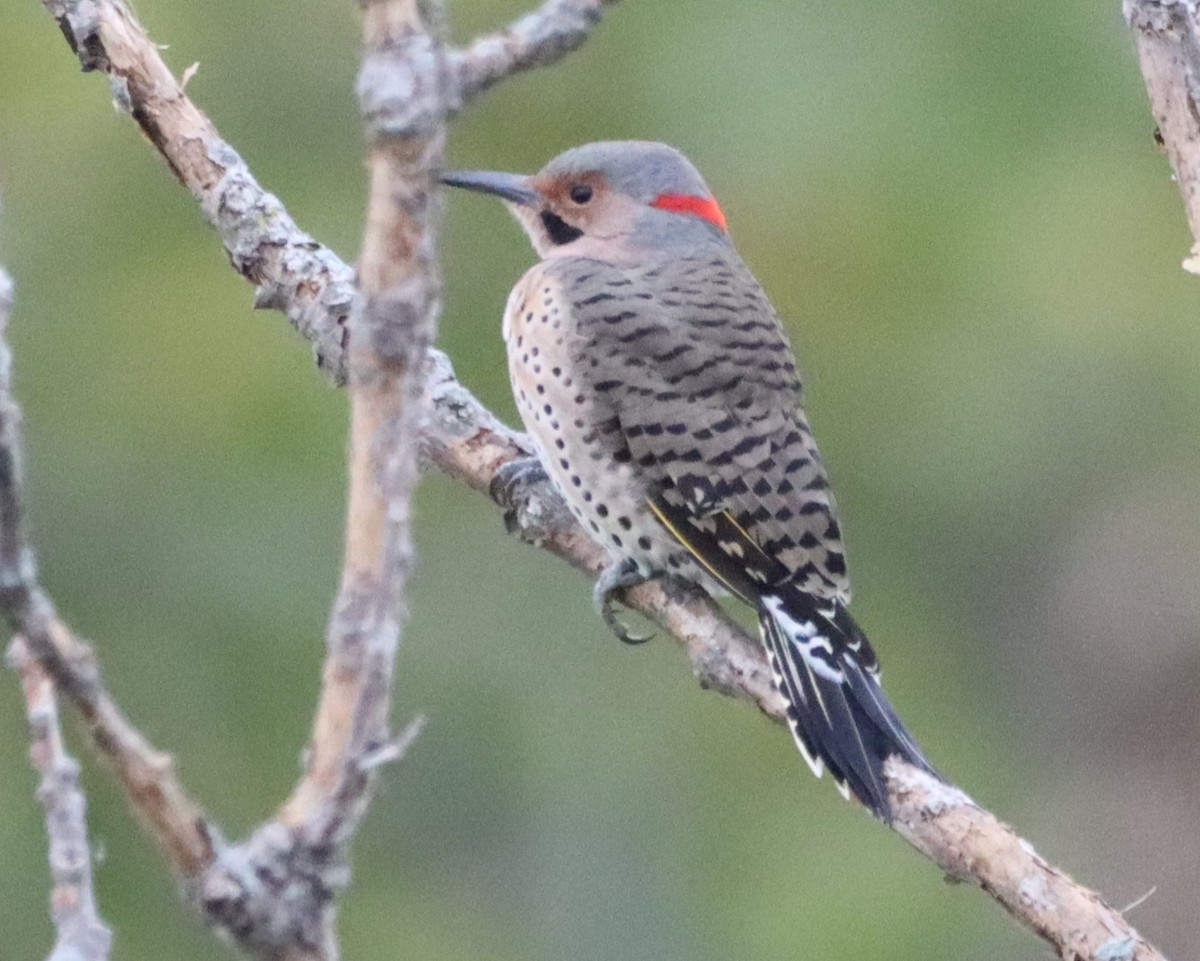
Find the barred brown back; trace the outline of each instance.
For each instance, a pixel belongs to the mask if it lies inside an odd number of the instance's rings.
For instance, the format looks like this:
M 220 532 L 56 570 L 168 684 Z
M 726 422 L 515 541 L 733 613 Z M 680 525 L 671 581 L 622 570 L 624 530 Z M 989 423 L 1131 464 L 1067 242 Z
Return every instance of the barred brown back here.
M 513 294 L 506 323 L 510 363 L 517 398 L 553 473 L 563 472 L 559 485 L 578 515 L 618 540 L 637 520 L 653 543 L 667 539 L 669 550 L 651 548 L 649 561 L 678 552 L 674 538 L 643 505 L 659 499 L 711 533 L 718 515 L 727 514 L 764 556 L 761 584 L 796 578 L 815 595 L 848 600 L 849 590 L 834 500 L 799 401 L 799 384 L 790 347 L 771 304 L 736 254 L 706 254 L 625 268 L 588 259 L 553 258 L 532 269 Z M 742 544 L 726 539 L 743 560 L 755 560 Z M 607 495 L 597 502 L 597 487 Z

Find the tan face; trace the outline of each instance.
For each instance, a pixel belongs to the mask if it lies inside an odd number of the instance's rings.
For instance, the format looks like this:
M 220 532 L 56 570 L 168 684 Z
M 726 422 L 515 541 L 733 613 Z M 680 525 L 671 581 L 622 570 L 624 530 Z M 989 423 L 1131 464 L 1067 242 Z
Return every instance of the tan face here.
M 699 173 L 679 152 L 662 144 L 638 141 L 592 143 L 563 152 L 534 176 L 482 170 L 444 171 L 439 178 L 446 185 L 488 194 L 504 200 L 541 257 L 580 256 L 621 264 L 635 262 L 649 253 L 659 256 L 716 244 L 729 244 L 725 218 Z
M 538 196 L 539 203 L 532 206 L 511 204 L 510 209 L 529 235 L 536 250 L 542 258 L 556 255 L 595 256 L 601 249 L 611 260 L 612 244 L 632 235 L 639 203 L 612 190 L 605 175 L 596 171 L 575 174 L 540 174 L 530 179 L 530 185 Z

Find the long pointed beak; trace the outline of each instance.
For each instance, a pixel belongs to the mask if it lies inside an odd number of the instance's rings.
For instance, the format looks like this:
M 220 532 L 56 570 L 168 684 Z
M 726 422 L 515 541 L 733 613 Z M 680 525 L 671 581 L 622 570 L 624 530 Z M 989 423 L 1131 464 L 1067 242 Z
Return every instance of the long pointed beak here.
M 540 199 L 538 193 L 532 186 L 530 177 L 500 172 L 478 171 L 447 171 L 438 178 L 443 184 L 497 196 L 509 202 L 524 206 L 537 206 Z

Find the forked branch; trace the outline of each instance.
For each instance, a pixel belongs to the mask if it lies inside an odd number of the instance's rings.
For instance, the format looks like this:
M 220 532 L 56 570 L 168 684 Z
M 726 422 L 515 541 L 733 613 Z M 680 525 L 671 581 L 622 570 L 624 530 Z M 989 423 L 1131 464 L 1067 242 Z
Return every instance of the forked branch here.
M 97 749 L 113 766 L 115 772 L 142 819 L 178 871 L 185 876 L 200 869 L 211 858 L 211 841 L 203 813 L 175 777 L 169 758 L 154 749 L 126 719 L 104 687 L 93 651 L 62 622 L 38 579 L 35 556 L 26 528 L 20 410 L 12 393 L 12 358 L 6 335 L 11 289 L 5 275 L 0 274 L 0 507 L 0 612 L 21 639 L 15 654 L 18 670 L 25 663 L 24 652 L 33 656 L 86 722 Z
M 29 758 L 39 775 L 38 797 L 44 812 L 52 886 L 51 911 L 58 937 L 48 961 L 108 961 L 112 933 L 100 918 L 93 891 L 92 861 L 86 825 L 86 798 L 79 781 L 79 765 L 64 747 L 54 682 L 18 633 L 8 647 L 7 664 L 20 675 L 30 736 Z M 0 466 L 0 587 L 11 626 L 18 629 L 30 618 L 20 618 L 18 611 L 29 608 L 28 595 L 36 586 L 34 557 L 26 542 L 22 517 L 20 446 L 20 411 L 11 394 L 12 357 L 6 339 L 13 289 L 7 273 L 0 267 Z
M 23 637 L 13 656 L 39 697 L 50 687 L 33 681 L 44 668 L 87 721 L 98 749 L 112 760 L 133 806 L 211 923 L 225 930 L 245 949 L 263 958 L 322 961 L 338 956 L 334 924 L 336 895 L 346 883 L 348 845 L 369 801 L 371 776 L 379 765 L 400 756 L 416 728 L 393 740 L 387 732 L 393 669 L 411 553 L 408 510 L 417 471 L 426 351 L 433 338 L 438 286 L 432 236 L 436 210 L 432 176 L 440 164 L 445 116 L 466 98 L 454 83 L 446 52 L 424 27 L 415 1 L 363 2 L 366 53 L 359 91 L 371 141 L 372 189 L 361 270 L 363 297 L 356 298 L 351 269 L 301 231 L 186 95 L 131 12 L 117 0 L 43 0 L 87 70 L 105 71 L 118 104 L 125 107 L 216 227 L 235 267 L 256 286 L 256 306 L 281 307 L 313 346 L 318 365 L 337 383 L 351 382 L 353 416 L 346 549 L 342 586 L 329 625 L 325 678 L 306 772 L 280 813 L 239 844 L 227 844 L 176 779 L 169 758 L 153 749 L 121 713 L 101 681 L 95 655 L 64 626 L 39 583 L 24 528 L 17 409 L 8 391 L 6 350 L 0 401 L 0 502 L 0 606 Z M 390 86 L 403 74 L 407 96 L 396 99 Z M 546 36 L 560 38 L 580 27 L 571 24 Z M 355 329 L 354 350 L 347 350 L 347 330 Z

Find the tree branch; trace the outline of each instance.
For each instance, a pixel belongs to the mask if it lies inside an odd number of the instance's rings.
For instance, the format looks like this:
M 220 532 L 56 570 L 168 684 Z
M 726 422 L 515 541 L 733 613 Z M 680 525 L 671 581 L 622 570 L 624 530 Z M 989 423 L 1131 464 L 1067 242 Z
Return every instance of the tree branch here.
M 775 689 L 760 643 L 748 635 L 706 595 L 684 591 L 676 581 L 652 581 L 625 592 L 629 605 L 657 622 L 685 648 L 700 686 L 749 702 L 778 722 L 784 722 L 784 701 Z M 491 496 L 497 469 L 512 460 L 533 454 L 525 436 L 506 427 L 456 379 L 451 363 L 443 353 L 430 350 L 427 417 L 421 437 L 423 455 L 438 469 L 474 490 Z M 517 491 L 515 498 L 498 497 L 498 504 L 508 512 L 509 527 L 519 532 L 523 540 L 548 551 L 594 579 L 606 564 L 606 554 L 578 524 L 547 482 L 533 488 Z
M 954 879 L 976 884 L 1000 903 L 1015 918 L 1054 947 L 1060 957 L 1069 961 L 1165 961 L 1164 957 L 1095 892 L 1084 887 L 1036 853 L 1031 844 L 956 787 L 942 782 L 892 757 L 885 766 L 894 818 L 893 829 Z
M 26 703 L 26 714 L 31 734 L 30 759 L 41 777 L 37 793 L 44 810 L 49 846 L 49 860 L 52 883 L 51 911 L 57 932 L 56 943 L 47 961 L 107 961 L 113 936 L 99 916 L 93 892 L 91 858 L 86 825 L 86 798 L 80 785 L 78 762 L 66 751 L 59 722 L 54 683 L 18 636 L 12 641 L 7 654 L 8 665 L 20 675 Z
M 192 103 L 131 11 L 120 0 L 42 0 L 79 58 L 84 71 L 102 71 L 107 75 L 114 102 L 127 111 L 165 160 L 172 173 L 199 201 L 204 218 L 218 231 L 233 267 L 255 287 L 255 307 L 283 310 L 295 328 L 312 344 L 316 364 L 338 385 L 344 382 L 345 325 L 354 293 L 352 272 L 331 252 L 300 230 L 276 197 L 264 191 L 236 151 L 219 136 L 210 119 Z
M 49 847 L 49 861 L 52 884 L 51 911 L 58 937 L 48 961 L 108 961 L 112 934 L 100 918 L 93 892 L 91 857 L 86 828 L 86 798 L 79 781 L 79 766 L 63 744 L 53 681 L 18 636 L 13 639 L 7 654 L 8 665 L 21 676 L 31 740 L 29 756 L 40 777 L 37 794 L 44 810 Z M 0 267 L 0 509 L 0 587 L 6 600 L 20 597 L 33 579 L 34 561 L 24 539 L 21 523 L 19 440 L 20 410 L 11 399 L 11 356 L 5 336 L 12 302 L 12 283 Z
M 383 424 L 401 425 L 414 408 L 398 399 L 417 382 L 399 372 L 411 370 L 411 345 L 430 329 L 420 321 L 437 295 L 408 281 L 403 267 L 421 246 L 404 221 L 429 222 L 428 169 L 440 149 L 440 138 L 406 140 L 420 127 L 400 93 L 404 86 L 373 79 L 392 69 L 388 50 L 369 49 L 359 90 L 374 141 L 370 160 L 373 198 L 389 183 L 415 206 L 398 213 L 373 199 L 368 209 L 383 219 L 367 231 L 396 257 L 364 249 L 364 304 L 355 308 L 351 346 L 355 438 L 377 437 Z M 895 830 L 943 870 L 979 885 L 1064 956 L 1087 961 L 1161 961 L 1161 956 L 1100 899 L 1039 858 L 1031 847 L 960 791 L 893 760 L 888 771 Z M 784 714 L 759 645 L 725 617 L 711 601 L 656 583 L 629 591 L 629 601 L 681 640 L 701 685 L 750 702 L 776 721 Z M 427 355 L 426 408 L 420 447 L 431 462 L 477 491 L 488 492 L 497 467 L 530 449 L 522 436 L 505 428 L 455 379 L 448 358 L 431 348 Z M 377 464 L 373 491 L 367 463 L 356 456 L 350 496 L 350 529 L 359 532 L 347 542 L 347 579 L 330 628 L 331 647 L 354 623 L 381 640 L 380 657 L 398 630 L 378 606 L 359 609 L 360 595 L 351 585 L 381 572 L 385 556 L 405 568 L 404 517 L 380 516 L 381 494 L 404 489 L 403 465 Z M 444 102 L 453 107 L 517 70 L 556 59 L 576 42 L 606 4 L 551 0 L 530 20 L 519 21 L 506 33 L 449 53 Z M 510 507 L 523 536 L 591 574 L 600 569 L 601 552 L 564 514 L 552 491 L 520 491 Z M 315 244 L 305 248 L 319 266 L 310 278 L 300 269 L 265 256 L 253 276 L 234 263 L 253 283 L 274 293 L 255 302 L 294 313 L 299 305 L 322 304 L 329 285 L 350 275 L 331 253 Z M 144 97 L 144 77 L 130 83 L 125 62 L 116 73 L 127 83 L 134 119 L 157 132 L 150 138 L 178 174 L 177 149 L 157 103 Z M 412 4 L 393 0 L 364 3 L 367 37 L 389 38 L 411 49 Z M 281 816 L 299 824 L 340 778 L 338 763 L 313 763 L 306 779 Z M 348 715 L 344 708 L 326 711 L 320 712 L 331 719 L 331 731 L 314 733 L 314 742 L 348 743 L 351 736 L 338 729 Z M 325 318 L 297 329 L 306 334 L 343 327 L 345 315 L 324 305 Z M 300 233 L 280 207 L 276 223 L 287 223 L 273 241 L 287 248 Z M 260 237 L 253 223 L 245 224 L 245 248 L 258 250 Z M 402 574 L 385 588 L 394 604 L 401 603 Z M 213 209 L 211 189 L 201 184 L 198 194 L 206 212 Z M 330 688 L 341 681 L 327 672 L 325 698 L 345 699 Z M 418 57 L 436 57 L 432 48 L 414 44 Z M 44 0 L 53 11 L 78 6 Z M 116 0 L 93 0 L 100 9 L 112 9 Z M 101 57 L 97 63 L 113 74 L 112 58 Z M 558 15 L 574 19 L 573 26 L 551 22 Z M 364 357 L 363 381 L 358 380 L 357 356 Z M 245 203 L 259 203 L 254 184 Z M 397 442 L 407 443 L 405 428 L 398 428 Z M 379 272 L 368 283 L 367 264 Z M 368 345 L 354 343 L 359 336 L 373 338 Z M 112 37 L 91 28 L 88 36 Z M 406 169 L 414 179 L 397 178 Z
M 25 526 L 20 408 L 13 399 L 11 377 L 12 360 L 6 337 L 8 293 L 0 288 L 0 611 L 14 631 L 23 636 L 23 646 L 36 658 L 88 724 L 93 742 L 112 766 L 137 811 L 176 870 L 184 877 L 196 873 L 212 858 L 211 839 L 204 814 L 176 778 L 169 757 L 154 749 L 126 719 L 105 689 L 93 651 L 62 622 L 38 580 L 35 558 Z M 0 278 L 1 288 L 8 278 Z
M 1191 251 L 1181 265 L 1191 273 L 1200 273 L 1200 12 L 1195 3 L 1176 0 L 1124 0 L 1124 13 L 1135 34 L 1135 43 L 1159 136 L 1167 153 L 1181 193 L 1187 219 L 1194 241 Z
M 438 211 L 432 173 L 441 166 L 446 96 L 444 59 L 440 45 L 425 28 L 416 0 L 362 0 L 364 59 L 359 81 L 359 98 L 367 129 L 370 188 L 359 271 L 361 293 L 350 318 L 349 383 L 351 398 L 350 479 L 342 583 L 329 625 L 324 680 L 304 777 L 280 813 L 278 820 L 312 845 L 317 841 L 341 858 L 370 798 L 370 775 L 379 762 L 396 753 L 388 732 L 393 665 L 406 612 L 405 591 L 412 560 L 410 500 L 418 478 L 418 442 L 425 354 L 435 335 L 439 285 L 433 235 Z
M 477 38 L 465 49 L 449 51 L 448 62 L 456 80 L 458 100 L 463 105 L 487 89 L 517 72 L 551 64 L 579 47 L 602 17 L 606 8 L 615 4 L 618 0 L 547 0 L 539 9 L 520 18 L 503 31 Z

